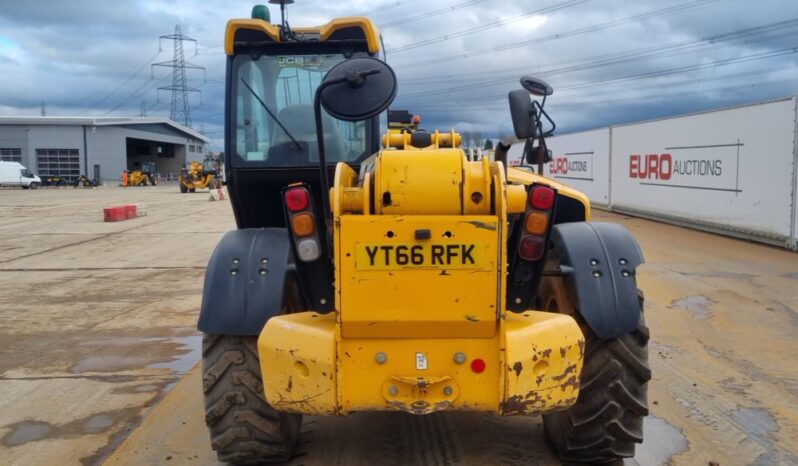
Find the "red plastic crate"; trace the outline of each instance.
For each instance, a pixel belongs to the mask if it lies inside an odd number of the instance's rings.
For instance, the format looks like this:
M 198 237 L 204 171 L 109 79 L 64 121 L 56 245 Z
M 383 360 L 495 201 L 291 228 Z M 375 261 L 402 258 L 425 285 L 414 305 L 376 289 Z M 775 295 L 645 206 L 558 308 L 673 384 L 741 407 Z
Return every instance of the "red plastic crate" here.
M 127 219 L 136 218 L 137 216 L 137 207 L 138 206 L 130 204 L 132 205 L 124 205 L 126 215 Z

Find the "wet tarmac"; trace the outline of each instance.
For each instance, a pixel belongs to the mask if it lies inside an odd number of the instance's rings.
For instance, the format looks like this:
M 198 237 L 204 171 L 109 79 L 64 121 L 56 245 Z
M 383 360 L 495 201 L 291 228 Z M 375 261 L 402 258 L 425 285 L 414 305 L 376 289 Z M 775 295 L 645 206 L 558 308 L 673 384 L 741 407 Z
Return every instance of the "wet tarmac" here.
M 792 356 L 798 349 L 798 281 L 798 255 L 788 251 L 653 222 L 600 212 L 595 213 L 596 220 L 621 222 L 639 238 L 648 262 L 639 269 L 639 282 L 646 295 L 646 317 L 651 330 L 650 357 L 654 375 L 649 394 L 651 414 L 644 424 L 644 443 L 638 447 L 635 458 L 624 461 L 625 465 L 798 465 L 798 370 Z M 289 465 L 457 465 L 559 465 L 546 440 L 539 418 L 504 418 L 480 413 L 442 413 L 421 418 L 398 413 L 359 413 L 343 418 L 305 418 L 301 448 Z M 203 422 L 199 371 L 195 367 L 108 460 L 111 465 L 162 464 L 168 456 L 179 463 L 217 465 Z
M 228 203 L 207 201 L 207 194 L 179 195 L 175 186 L 137 189 L 3 191 L 0 212 L 0 365 L 0 464 L 216 465 L 204 424 L 198 367 L 200 338 L 194 330 L 205 262 L 224 231 L 234 227 Z M 639 283 L 646 295 L 646 317 L 651 330 L 650 356 L 653 373 L 649 396 L 651 413 L 644 426 L 645 441 L 627 465 L 798 465 L 798 368 L 792 356 L 798 351 L 798 254 L 752 243 L 597 211 L 594 219 L 624 223 L 640 241 L 648 262 L 639 269 Z M 396 413 L 359 413 L 343 418 L 306 417 L 301 446 L 291 465 L 458 464 L 559 465 L 545 438 L 539 417 L 502 417 L 477 413 L 444 413 L 419 417 Z M 103 224 L 98 217 L 104 204 L 146 201 L 148 217 L 115 224 Z
M 100 464 L 198 361 L 200 339 L 195 328 L 205 264 L 222 234 L 235 226 L 227 202 L 208 202 L 208 193 L 181 195 L 175 185 L 144 188 L 0 190 L 0 350 L 0 465 Z M 102 223 L 102 207 L 126 203 L 146 203 L 148 216 L 117 223 Z

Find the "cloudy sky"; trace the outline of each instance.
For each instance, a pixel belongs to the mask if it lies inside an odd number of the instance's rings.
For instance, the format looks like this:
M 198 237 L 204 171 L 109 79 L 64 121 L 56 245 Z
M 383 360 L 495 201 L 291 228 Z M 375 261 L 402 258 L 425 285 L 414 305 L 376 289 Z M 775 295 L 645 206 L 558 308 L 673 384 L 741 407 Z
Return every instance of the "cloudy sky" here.
M 337 16 L 366 14 L 382 29 L 389 62 L 399 76 L 399 93 L 393 108 L 406 108 L 423 116 L 425 128 L 456 128 L 496 136 L 511 132 L 506 93 L 518 87 L 518 77 L 527 74 L 541 76 L 556 89 L 546 105 L 560 133 L 798 94 L 798 0 L 442 0 L 435 2 L 427 0 L 298 0 L 289 9 L 289 21 L 293 26 L 317 25 Z M 43 101 L 48 115 L 139 116 L 143 100 L 149 116 L 169 116 L 170 93 L 155 89 L 172 83 L 168 68 L 151 70 L 151 64 L 172 59 L 172 42 L 157 40 L 180 24 L 184 33 L 199 41 L 197 49 L 187 42 L 187 59 L 206 68 L 207 72 L 189 71 L 189 84 L 203 93 L 191 96 L 194 128 L 205 132 L 219 149 L 222 143 L 224 68 L 223 39 L 225 22 L 231 17 L 248 17 L 254 1 L 190 0 L 0 0 L 0 115 L 38 115 Z M 280 16 L 272 4 L 272 18 Z

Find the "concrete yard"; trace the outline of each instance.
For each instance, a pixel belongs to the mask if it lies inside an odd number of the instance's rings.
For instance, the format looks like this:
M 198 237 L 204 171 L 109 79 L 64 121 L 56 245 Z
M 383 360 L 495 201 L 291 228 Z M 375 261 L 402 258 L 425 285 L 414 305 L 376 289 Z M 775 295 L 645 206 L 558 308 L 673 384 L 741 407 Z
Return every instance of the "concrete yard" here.
M 200 337 L 195 328 L 204 270 L 211 251 L 224 232 L 235 227 L 229 201 L 209 202 L 207 192 L 181 195 L 176 185 L 134 188 L 0 190 L 0 463 L 14 465 L 74 464 L 145 465 L 176 464 L 217 465 L 204 424 L 198 361 Z M 640 241 L 648 262 L 638 270 L 639 284 L 646 294 L 646 317 L 651 331 L 650 360 L 654 376 L 649 392 L 651 415 L 646 422 L 646 439 L 631 465 L 798 465 L 798 253 L 649 221 L 595 211 L 594 219 L 625 224 Z M 504 418 L 480 413 L 446 413 L 420 417 L 397 413 L 362 413 L 343 418 L 305 418 L 301 448 L 291 465 L 443 465 L 454 464 L 551 465 L 559 464 L 544 438 L 540 418 Z M 102 207 L 125 203 L 144 203 L 147 216 L 116 223 L 102 223 Z

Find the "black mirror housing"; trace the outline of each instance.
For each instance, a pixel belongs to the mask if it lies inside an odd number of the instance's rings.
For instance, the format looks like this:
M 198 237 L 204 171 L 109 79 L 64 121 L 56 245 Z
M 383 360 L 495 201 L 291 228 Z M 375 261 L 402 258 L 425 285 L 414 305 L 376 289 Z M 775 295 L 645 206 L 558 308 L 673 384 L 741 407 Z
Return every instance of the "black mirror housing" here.
M 532 103 L 526 90 L 513 90 L 508 95 L 510 109 L 515 135 L 518 139 L 528 139 L 537 137 L 537 115 Z
M 374 58 L 366 57 L 345 60 L 329 70 L 319 88 L 321 105 L 329 114 L 335 118 L 346 121 L 360 121 L 368 119 L 385 111 L 394 100 L 397 90 L 397 81 L 394 72 L 386 63 Z
M 525 76 L 520 79 L 521 86 L 525 89 L 531 94 L 536 96 L 543 97 L 553 94 L 553 88 L 547 83 L 541 79 L 530 76 Z

